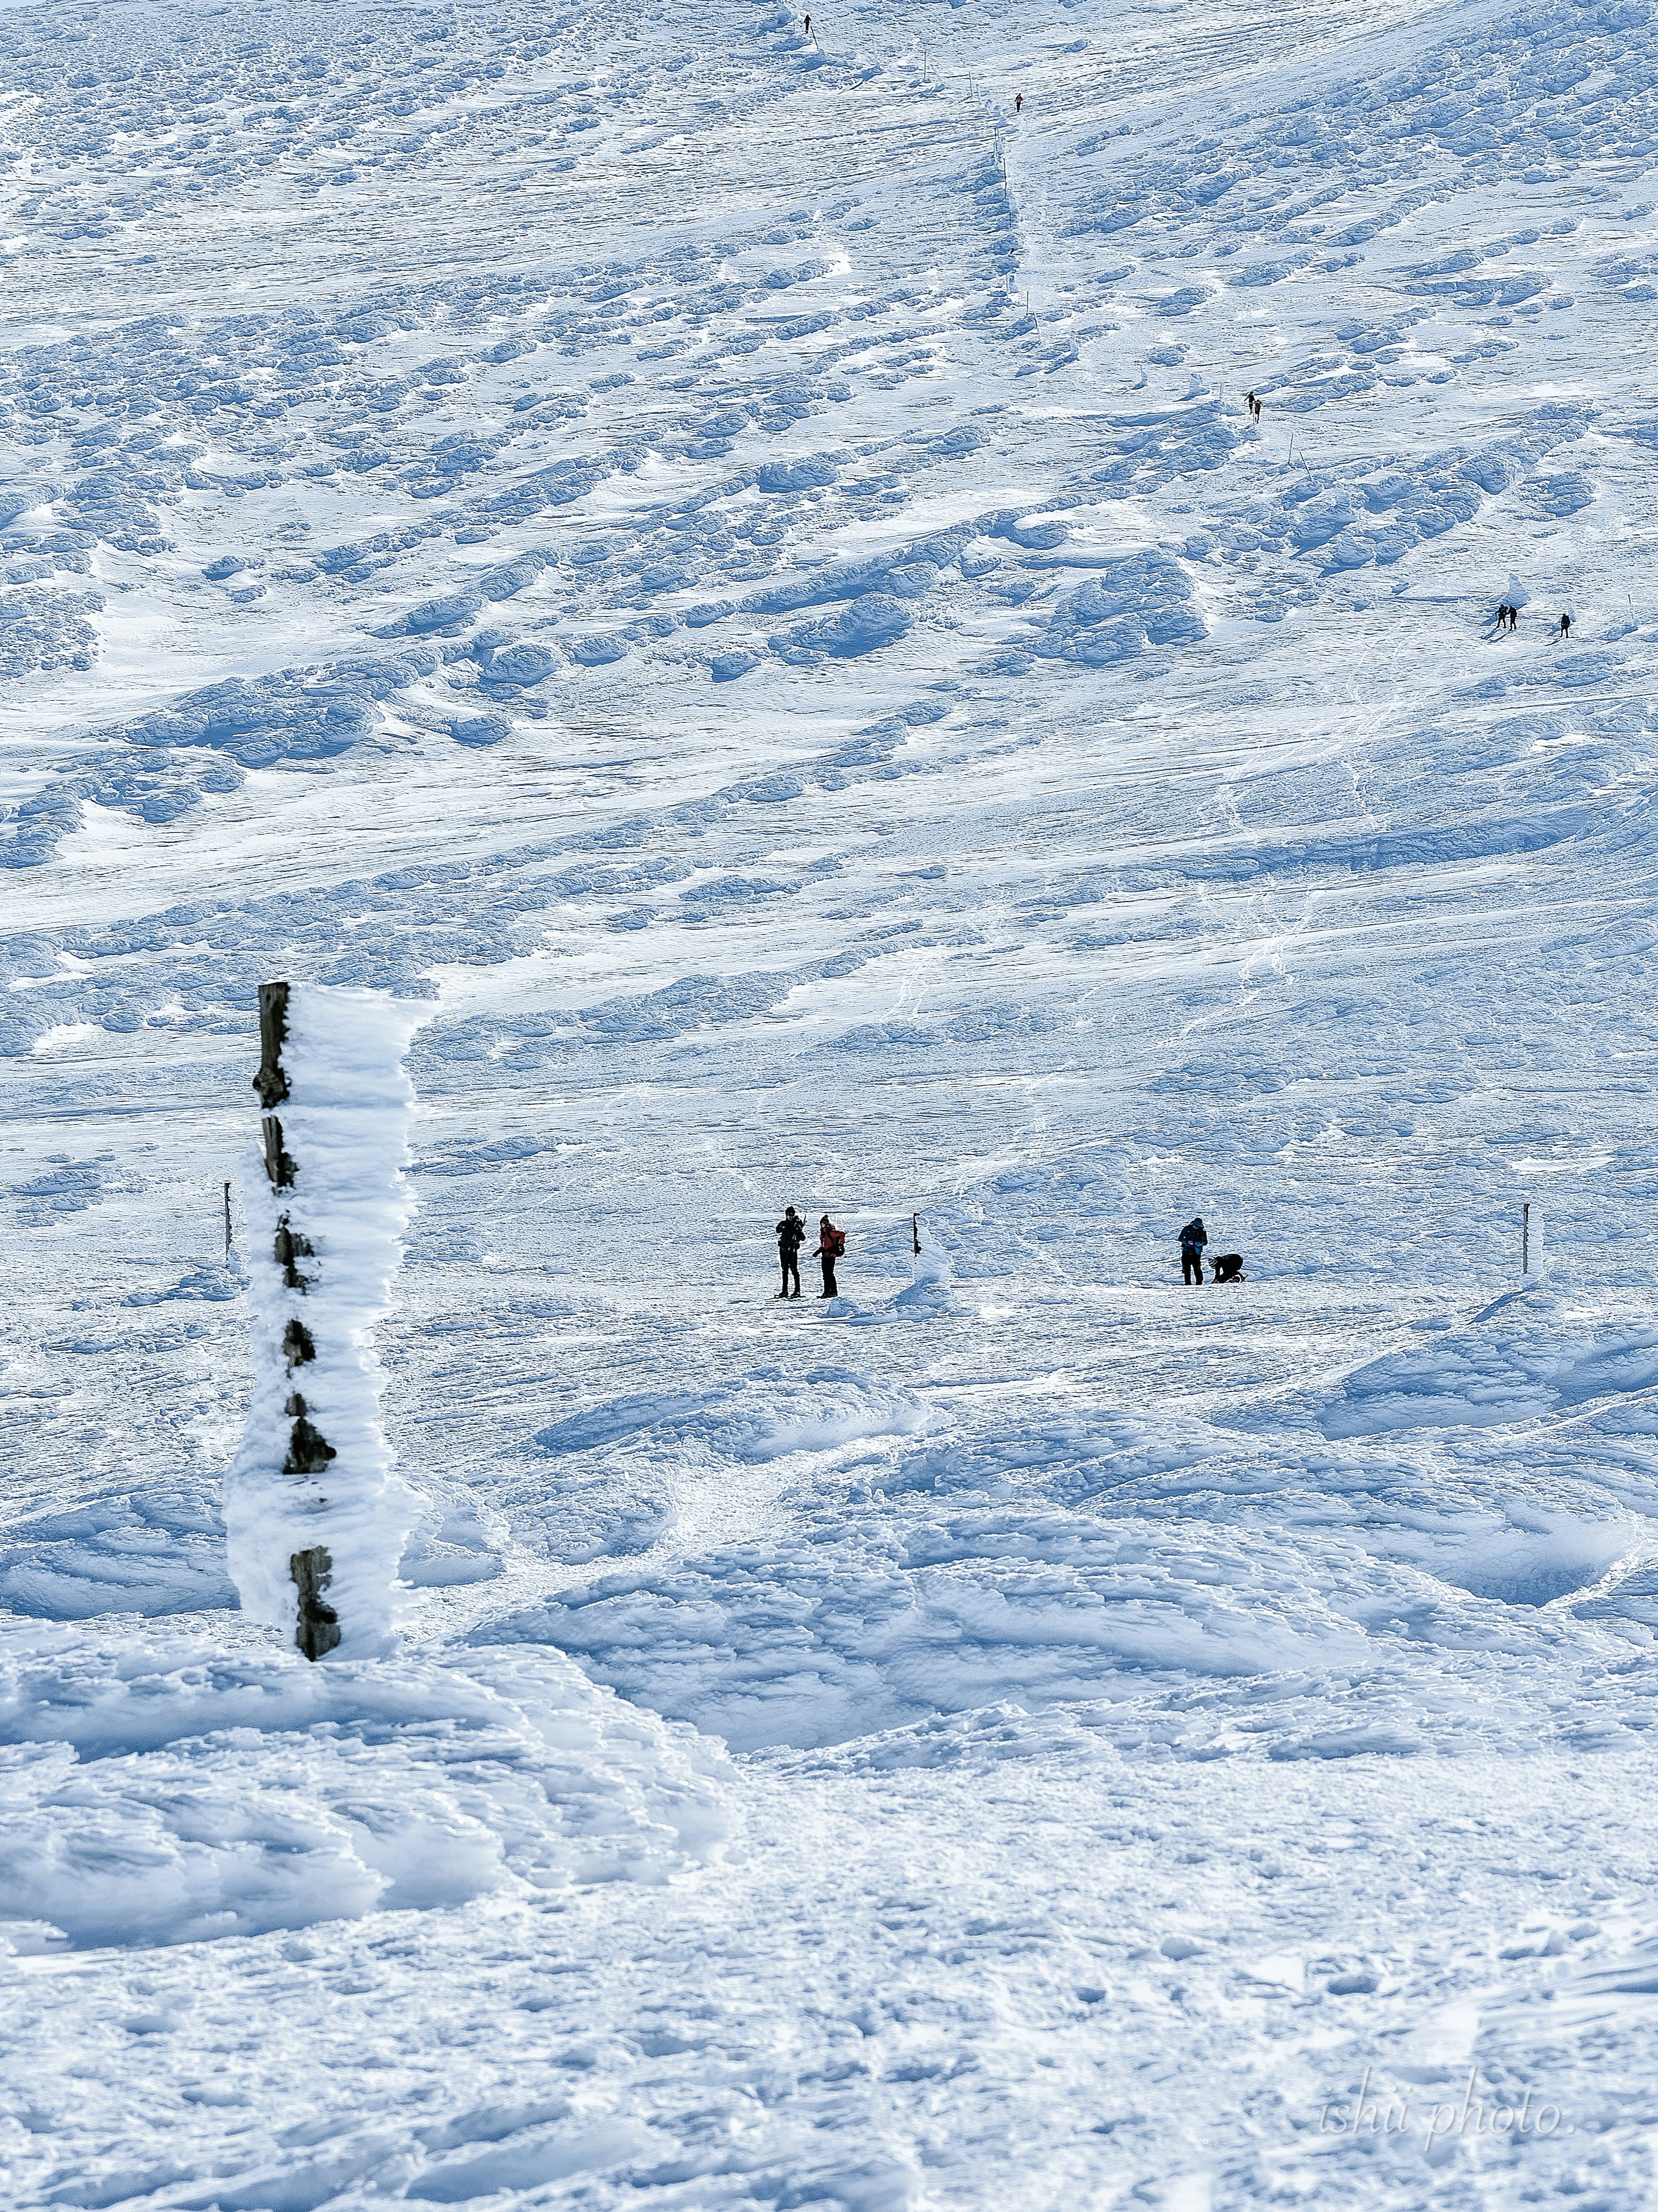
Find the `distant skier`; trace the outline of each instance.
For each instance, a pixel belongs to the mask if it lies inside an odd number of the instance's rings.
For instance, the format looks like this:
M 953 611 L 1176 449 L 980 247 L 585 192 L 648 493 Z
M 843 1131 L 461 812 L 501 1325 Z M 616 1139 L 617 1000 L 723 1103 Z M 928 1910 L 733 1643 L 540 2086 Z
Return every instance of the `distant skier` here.
M 835 1227 L 828 1215 L 824 1213 L 820 1221 L 820 1241 L 813 1256 L 820 1258 L 823 1283 L 820 1297 L 831 1299 L 838 1295 L 835 1275 L 835 1263 L 845 1254 L 846 1234 Z
M 785 1217 L 775 1225 L 782 1275 L 782 1287 L 776 1295 L 780 1297 L 798 1297 L 801 1294 L 798 1255 L 806 1232 L 806 1224 L 791 1204 L 786 1209 Z M 791 1278 L 794 1287 L 790 1291 Z
M 1197 1215 L 1179 1231 L 1181 1254 L 1183 1284 L 1202 1285 L 1205 1280 L 1203 1270 L 1203 1252 L 1207 1241 L 1206 1231 L 1201 1216 Z

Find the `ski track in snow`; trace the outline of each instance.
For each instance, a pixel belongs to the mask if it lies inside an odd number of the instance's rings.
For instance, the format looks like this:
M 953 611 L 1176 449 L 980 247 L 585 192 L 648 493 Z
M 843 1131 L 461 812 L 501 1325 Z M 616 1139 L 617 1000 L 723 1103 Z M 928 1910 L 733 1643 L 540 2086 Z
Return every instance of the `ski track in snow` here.
M 1652 1310 L 1653 609 L 1658 26 L 1645 0 L 1448 7 L 980 5 L 765 11 L 64 5 L 0 12 L 6 339 L 0 370 L 0 693 L 7 1516 L 0 1533 L 0 2160 L 10 2205 L 270 2212 L 418 2203 L 930 2208 L 1637 2205 L 1650 2198 L 1654 1862 L 1643 1819 L 1658 1617 L 1658 1327 Z M 245 1279 L 222 1251 L 222 1188 L 252 1138 L 256 985 L 277 975 L 417 998 L 416 1221 L 382 1351 L 388 1430 L 420 1498 L 401 1657 L 309 1668 L 235 1608 L 218 1498 L 246 1407 Z M 849 1229 L 841 1302 L 775 1304 L 770 1225 L 788 1200 Z M 1180 1293 L 1173 1231 L 1195 1207 L 1250 1269 L 1242 1290 Z M 1514 1295 L 1523 1198 L 1543 1212 L 1546 1279 Z M 949 1262 L 909 1267 L 914 1212 Z

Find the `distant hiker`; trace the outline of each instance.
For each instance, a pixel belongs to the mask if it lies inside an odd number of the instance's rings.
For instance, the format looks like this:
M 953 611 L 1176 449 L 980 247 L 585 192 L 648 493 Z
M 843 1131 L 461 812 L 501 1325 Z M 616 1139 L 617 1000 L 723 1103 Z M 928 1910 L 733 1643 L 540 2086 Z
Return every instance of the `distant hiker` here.
M 835 1262 L 845 1253 L 846 1234 L 835 1227 L 828 1215 L 824 1213 L 820 1221 L 820 1243 L 814 1254 L 821 1261 L 823 1285 L 820 1296 L 825 1299 L 838 1296 L 835 1276 Z
M 1508 612 L 1508 628 L 1512 632 L 1517 628 L 1518 609 L 1510 604 Z
M 1263 410 L 1263 403 L 1259 398 L 1255 398 L 1253 402 L 1253 410 L 1255 420 L 1259 422 Z
M 1248 410 L 1253 416 L 1255 408 L 1255 395 L 1252 388 L 1246 395 L 1246 405 Z
M 1570 613 L 1563 612 L 1559 621 L 1559 635 L 1563 640 L 1570 637 L 1572 618 Z
M 1016 115 L 1022 112 L 1023 103 L 1023 93 L 1016 94 L 1015 106 Z
M 1509 611 L 1508 605 L 1504 603 L 1498 606 L 1496 611 L 1495 620 L 1497 628 L 1500 631 L 1505 629 Z
M 805 14 L 804 20 L 804 27 L 805 33 L 808 36 L 811 36 L 811 17 L 810 14 Z
M 1182 1265 L 1183 1285 L 1204 1284 L 1203 1251 L 1207 1241 L 1206 1231 L 1202 1218 L 1199 1214 L 1179 1231 Z
M 800 1290 L 798 1255 L 806 1232 L 806 1224 L 791 1204 L 786 1209 L 785 1217 L 775 1225 L 782 1275 L 782 1287 L 776 1295 L 780 1297 L 799 1297 Z M 790 1291 L 791 1278 L 794 1287 Z

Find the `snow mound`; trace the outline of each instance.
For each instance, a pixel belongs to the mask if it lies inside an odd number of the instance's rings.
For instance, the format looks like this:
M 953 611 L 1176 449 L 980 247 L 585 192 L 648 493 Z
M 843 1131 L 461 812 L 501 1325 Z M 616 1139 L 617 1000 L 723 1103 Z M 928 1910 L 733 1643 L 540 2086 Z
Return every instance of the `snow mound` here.
M 955 1295 L 951 1282 L 952 1269 L 949 1255 L 928 1229 L 920 1229 L 916 1232 L 920 1249 L 914 1254 L 911 1282 L 894 1297 L 893 1306 L 913 1316 L 940 1316 L 967 1311 L 966 1304 Z
M 1346 1378 L 1339 1398 L 1321 1409 L 1318 1422 L 1328 1437 L 1354 1437 L 1418 1427 L 1489 1426 L 1537 1418 L 1555 1410 L 1658 1386 L 1658 1330 L 1633 1330 L 1596 1340 L 1564 1334 L 1549 1310 L 1517 1304 L 1505 1310 L 1523 1317 L 1517 1326 L 1438 1336 L 1428 1347 L 1394 1353 L 1369 1363 Z
M 77 1947 L 185 1943 L 393 1911 L 452 1906 L 495 1892 L 521 1898 L 593 1882 L 661 1882 L 708 1859 L 725 1833 L 719 1757 L 671 1726 L 623 1705 L 551 1650 L 465 1654 L 455 1666 L 412 1660 L 315 1667 L 286 1652 L 229 1656 L 217 1646 L 169 1638 L 164 1645 L 36 1630 L 0 1646 L 0 1763 L 7 1779 L 0 1828 L 0 1891 L 7 1918 L 49 1922 Z
M 819 1364 L 788 1376 L 778 1373 L 738 1379 L 707 1390 L 631 1394 L 571 1414 L 537 1432 L 533 1441 L 543 1451 L 557 1456 L 620 1449 L 650 1455 L 758 1465 L 792 1453 L 824 1451 L 861 1438 L 913 1436 L 930 1425 L 927 1409 L 908 1394 L 894 1391 L 852 1370 Z

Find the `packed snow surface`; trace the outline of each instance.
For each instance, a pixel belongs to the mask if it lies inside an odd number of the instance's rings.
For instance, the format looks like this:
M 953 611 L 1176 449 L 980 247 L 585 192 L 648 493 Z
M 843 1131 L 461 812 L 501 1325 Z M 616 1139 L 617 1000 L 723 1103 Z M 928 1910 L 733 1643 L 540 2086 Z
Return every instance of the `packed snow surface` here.
M 790 9 L 53 3 L 1 11 L 5 354 L 0 360 L 0 1049 L 6 1056 L 5 1526 L 0 1534 L 0 2162 L 6 2205 L 163 2212 L 353 2212 L 410 2205 L 920 2212 L 1649 2205 L 1658 2033 L 1651 1731 L 1658 1719 L 1658 1333 L 1652 1251 L 1658 406 L 1658 25 L 1649 3 L 977 0 Z M 334 1161 L 361 1234 L 337 1376 L 385 1619 L 316 1667 L 291 1647 L 279 1528 L 227 1553 L 224 1482 L 247 1425 L 270 1224 L 258 1182 L 224 1207 L 257 1133 L 258 984 L 281 977 L 361 1010 L 362 1119 Z M 773 1225 L 788 1202 L 848 1231 L 839 1297 L 778 1304 Z M 1174 1232 L 1199 1209 L 1244 1284 L 1182 1289 Z M 1548 1222 L 1521 1278 L 1521 1206 Z

